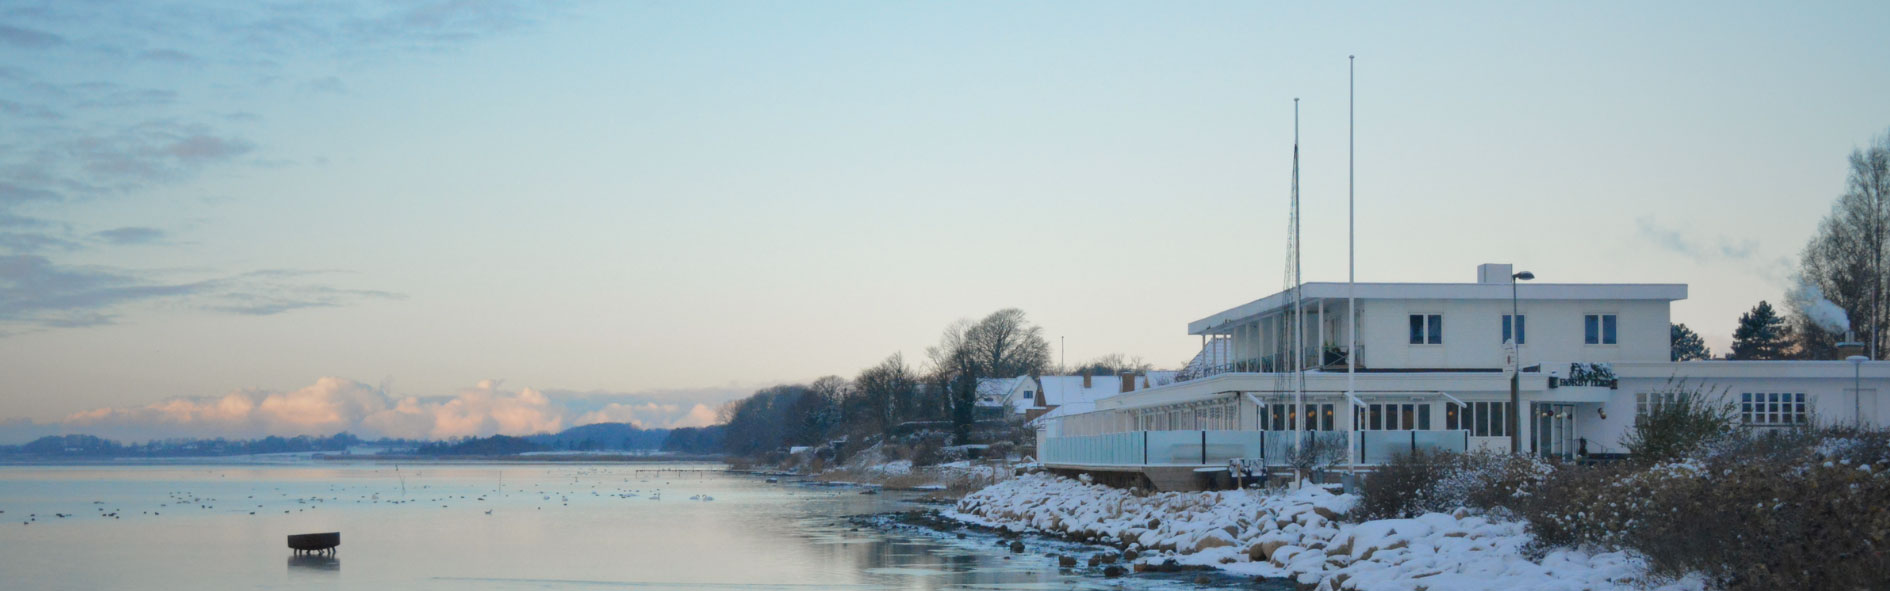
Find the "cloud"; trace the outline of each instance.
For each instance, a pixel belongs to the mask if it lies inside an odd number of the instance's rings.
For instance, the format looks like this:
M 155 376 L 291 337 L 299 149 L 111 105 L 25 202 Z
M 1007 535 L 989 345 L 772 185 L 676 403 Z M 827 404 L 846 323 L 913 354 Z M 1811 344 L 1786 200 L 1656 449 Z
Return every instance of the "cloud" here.
M 1664 250 L 1689 257 L 1698 262 L 1713 260 L 1746 261 L 1754 257 L 1758 248 L 1757 240 L 1748 239 L 1737 242 L 1721 237 L 1711 246 L 1689 238 L 1678 230 L 1661 225 L 1652 218 L 1644 216 L 1636 219 L 1637 231 L 1641 238 L 1650 241 Z
M 0 335 L 24 329 L 67 328 L 112 324 L 123 309 L 136 304 L 177 298 L 204 310 L 250 315 L 271 315 L 304 308 L 341 306 L 364 299 L 401 299 L 401 295 L 382 291 L 346 289 L 311 283 L 306 279 L 323 273 L 296 271 L 266 271 L 191 281 L 168 281 L 114 268 L 60 265 L 38 254 L 0 255 Z
M 717 417 L 716 410 L 700 402 L 688 406 L 671 403 L 646 402 L 637 403 L 610 403 L 599 409 L 579 416 L 572 425 L 577 426 L 599 423 L 626 423 L 642 428 L 661 428 L 698 427 L 713 424 Z
M 188 53 L 171 49 L 154 49 L 142 51 L 138 55 L 139 59 L 150 61 L 177 64 L 197 64 L 203 62 L 200 58 Z
M 165 232 L 156 228 L 131 226 L 116 228 L 97 232 L 92 235 L 98 239 L 116 245 L 147 244 L 161 241 L 165 236 Z
M 0 439 L 16 442 L 18 437 L 80 432 L 125 441 L 188 437 L 198 438 L 327 435 L 345 431 L 367 438 L 445 439 L 499 434 L 520 435 L 557 432 L 570 427 L 601 422 L 626 422 L 650 429 L 707 425 L 715 421 L 714 409 L 704 402 L 663 401 L 669 397 L 661 394 L 633 394 L 569 396 L 549 395 L 533 388 L 505 389 L 498 380 L 485 380 L 444 397 L 392 397 L 382 388 L 343 378 L 325 377 L 306 387 L 286 392 L 239 390 L 219 396 L 174 398 L 141 406 L 99 408 L 73 413 L 56 423 L 44 424 L 18 420 L 0 422 Z
M 334 76 L 329 76 L 311 80 L 304 84 L 304 88 L 311 92 L 323 93 L 344 94 L 348 92 L 346 84 L 338 77 Z
M 9 45 L 13 47 L 27 49 L 37 49 L 51 47 L 63 44 L 65 40 L 61 36 L 47 32 L 0 24 L 0 44 Z

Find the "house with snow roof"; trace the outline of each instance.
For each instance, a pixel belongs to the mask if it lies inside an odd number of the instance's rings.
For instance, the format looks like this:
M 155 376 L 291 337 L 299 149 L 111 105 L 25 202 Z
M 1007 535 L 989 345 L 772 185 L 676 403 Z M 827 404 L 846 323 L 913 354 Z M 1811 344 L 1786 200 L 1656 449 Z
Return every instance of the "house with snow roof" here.
M 1670 361 L 1670 308 L 1688 295 L 1684 284 L 1597 284 L 1516 282 L 1510 265 L 1488 264 L 1471 283 L 1309 283 L 1207 316 L 1187 325 L 1203 342 L 1202 352 L 1169 383 L 1104 395 L 1082 395 L 1083 405 L 1041 420 L 1038 459 L 1054 470 L 1137 473 L 1170 487 L 1186 487 L 1193 479 L 1171 476 L 1245 460 L 1250 465 L 1282 466 L 1290 450 L 1315 439 L 1349 451 L 1340 465 L 1366 469 L 1397 454 L 1430 448 L 1511 450 L 1563 458 L 1602 457 L 1625 452 L 1621 441 L 1639 415 L 1670 398 L 1681 384 L 1733 403 L 1748 428 L 1777 428 L 1820 423 L 1890 424 L 1890 361 Z M 1355 327 L 1356 347 L 1345 337 Z
M 983 378 L 978 381 L 976 406 L 981 414 L 989 418 L 1001 418 L 1023 415 L 1035 407 L 1038 388 L 1036 380 L 1029 376 L 1019 376 L 1008 378 Z
M 1094 376 L 1087 374 L 1071 376 L 1045 376 L 1038 378 L 1041 387 L 1036 403 L 1027 415 L 1027 419 L 1040 424 L 1042 417 L 1083 413 L 1094 410 L 1096 402 L 1102 399 L 1159 385 L 1166 385 L 1172 383 L 1177 372 L 1169 371 L 1145 371 L 1111 376 Z

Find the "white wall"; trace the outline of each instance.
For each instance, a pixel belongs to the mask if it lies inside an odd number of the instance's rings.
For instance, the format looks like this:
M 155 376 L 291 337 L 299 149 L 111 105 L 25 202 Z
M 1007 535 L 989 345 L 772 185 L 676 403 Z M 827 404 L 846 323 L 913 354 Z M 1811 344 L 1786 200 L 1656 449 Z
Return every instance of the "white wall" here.
M 1485 300 L 1376 300 L 1360 307 L 1360 338 L 1365 350 L 1361 360 L 1371 368 L 1441 368 L 1462 369 L 1503 367 L 1507 354 L 1501 335 L 1502 317 L 1512 312 L 1510 302 Z M 1669 358 L 1669 313 L 1667 301 L 1634 301 L 1522 301 L 1519 306 L 1526 323 L 1522 356 L 1524 365 L 1547 364 L 1544 370 L 1565 372 L 1570 362 L 1664 361 Z M 1443 315 L 1443 345 L 1410 345 L 1408 317 L 1413 314 L 1439 314 Z M 1585 345 L 1584 316 L 1591 314 L 1617 315 L 1618 336 L 1616 345 Z

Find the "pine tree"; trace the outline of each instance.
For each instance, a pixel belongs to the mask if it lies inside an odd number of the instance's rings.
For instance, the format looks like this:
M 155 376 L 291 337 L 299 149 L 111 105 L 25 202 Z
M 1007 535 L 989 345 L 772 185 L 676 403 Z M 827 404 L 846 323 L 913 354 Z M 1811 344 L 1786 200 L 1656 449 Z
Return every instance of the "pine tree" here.
M 1707 360 L 1712 358 L 1712 353 L 1699 335 L 1684 324 L 1671 324 L 1670 329 L 1671 361 Z
M 1789 338 L 1783 320 L 1767 302 L 1762 301 L 1749 312 L 1741 315 L 1732 346 L 1732 358 L 1740 360 L 1774 360 L 1787 358 Z

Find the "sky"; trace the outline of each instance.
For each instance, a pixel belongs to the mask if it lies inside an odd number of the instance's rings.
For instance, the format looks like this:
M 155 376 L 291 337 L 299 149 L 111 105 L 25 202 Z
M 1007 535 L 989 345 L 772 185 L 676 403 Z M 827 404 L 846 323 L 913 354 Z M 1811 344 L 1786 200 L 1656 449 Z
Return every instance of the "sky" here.
M 335 433 L 429 437 L 531 432 L 615 419 L 657 428 L 708 424 L 720 403 L 770 385 L 854 373 L 898 352 L 915 365 L 949 322 L 1021 307 L 1072 363 L 1114 353 L 1179 367 L 1200 345 L 1185 323 L 1280 290 L 1283 282 L 1295 98 L 1299 98 L 1305 278 L 1346 279 L 1347 55 L 1356 55 L 1357 274 L 1361 281 L 1473 282 L 1477 263 L 1510 262 L 1548 282 L 1689 283 L 1672 314 L 1724 351 L 1739 313 L 1785 294 L 1799 252 L 1844 186 L 1848 153 L 1890 130 L 1890 3 L 1636 3 L 868 2 L 10 2 L 0 6 L 0 443 L 65 431 L 124 437 Z

